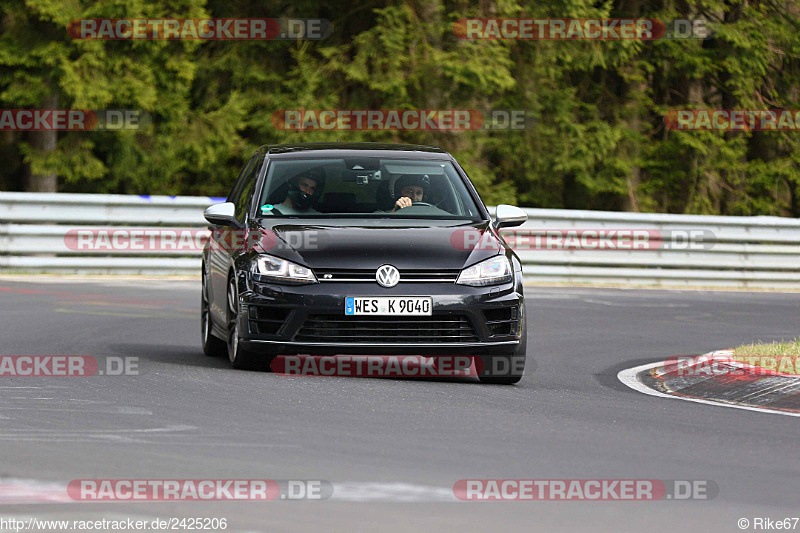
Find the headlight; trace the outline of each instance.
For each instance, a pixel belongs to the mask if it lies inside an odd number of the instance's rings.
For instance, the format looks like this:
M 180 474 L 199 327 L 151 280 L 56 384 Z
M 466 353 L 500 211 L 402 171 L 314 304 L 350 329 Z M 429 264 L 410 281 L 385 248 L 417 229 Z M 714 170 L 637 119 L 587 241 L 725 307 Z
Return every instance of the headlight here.
M 483 261 L 466 269 L 462 270 L 456 283 L 459 284 L 475 286 L 485 286 L 509 282 L 512 278 L 511 271 L 511 266 L 508 259 L 505 255 L 500 255 Z
M 296 284 L 309 283 L 317 283 L 317 280 L 312 271 L 308 268 L 286 260 L 269 255 L 263 254 L 258 257 L 253 269 L 253 273 L 268 278 L 269 281 L 273 281 Z

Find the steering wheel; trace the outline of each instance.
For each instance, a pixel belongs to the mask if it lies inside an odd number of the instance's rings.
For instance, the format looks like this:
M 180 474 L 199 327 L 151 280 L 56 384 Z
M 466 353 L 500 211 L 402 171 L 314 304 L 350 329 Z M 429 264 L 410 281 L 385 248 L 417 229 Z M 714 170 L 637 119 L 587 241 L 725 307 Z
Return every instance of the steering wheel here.
M 421 206 L 436 207 L 431 204 L 426 202 L 412 202 L 412 207 L 415 206 Z

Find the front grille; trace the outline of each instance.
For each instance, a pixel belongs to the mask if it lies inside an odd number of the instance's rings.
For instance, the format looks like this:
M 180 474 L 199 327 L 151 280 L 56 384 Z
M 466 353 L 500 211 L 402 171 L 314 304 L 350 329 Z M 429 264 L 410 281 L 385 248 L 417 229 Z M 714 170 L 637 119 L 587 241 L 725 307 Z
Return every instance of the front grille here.
M 290 310 L 284 308 L 259 305 L 250 305 L 248 311 L 250 332 L 254 334 L 276 334 L 285 322 Z
M 317 278 L 320 282 L 371 282 L 376 283 L 376 269 L 315 269 L 314 271 Z M 420 282 L 427 283 L 431 282 L 448 283 L 455 283 L 461 270 L 435 270 L 405 269 L 400 271 L 400 283 L 407 282 Z
M 470 322 L 465 316 L 455 315 L 445 315 L 425 317 L 372 317 L 332 315 L 309 315 L 294 340 L 300 342 L 371 343 L 388 343 L 477 342 L 478 339 Z
M 519 314 L 518 306 L 516 306 L 482 310 L 486 319 L 486 323 L 492 336 L 501 335 L 505 336 L 515 334 L 518 328 Z

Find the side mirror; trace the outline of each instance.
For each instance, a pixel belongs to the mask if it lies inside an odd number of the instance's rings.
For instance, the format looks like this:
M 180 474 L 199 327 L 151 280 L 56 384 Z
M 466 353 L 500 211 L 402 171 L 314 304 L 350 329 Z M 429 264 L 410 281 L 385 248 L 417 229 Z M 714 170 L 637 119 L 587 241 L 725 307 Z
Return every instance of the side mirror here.
M 214 225 L 230 226 L 239 227 L 240 225 L 235 216 L 235 205 L 229 202 L 228 202 L 211 205 L 204 211 L 204 218 L 210 223 Z
M 515 227 L 521 225 L 527 221 L 527 213 L 522 209 L 518 207 L 504 204 L 501 204 L 496 207 L 496 220 L 495 225 L 497 229 L 508 227 Z

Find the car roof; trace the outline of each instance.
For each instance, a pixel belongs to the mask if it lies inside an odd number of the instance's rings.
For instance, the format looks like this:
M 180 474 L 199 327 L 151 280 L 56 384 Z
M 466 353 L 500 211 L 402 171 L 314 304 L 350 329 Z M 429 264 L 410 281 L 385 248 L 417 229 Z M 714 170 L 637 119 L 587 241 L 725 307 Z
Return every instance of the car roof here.
M 406 158 L 411 157 L 425 159 L 450 159 L 450 154 L 438 147 L 432 146 L 385 143 L 355 142 L 313 142 L 308 143 L 301 143 L 266 145 L 262 147 L 270 157 L 279 156 L 295 157 L 299 155 L 306 157 L 320 156 L 331 157 L 348 157 L 369 156 Z

